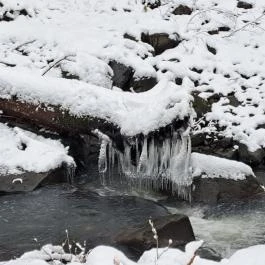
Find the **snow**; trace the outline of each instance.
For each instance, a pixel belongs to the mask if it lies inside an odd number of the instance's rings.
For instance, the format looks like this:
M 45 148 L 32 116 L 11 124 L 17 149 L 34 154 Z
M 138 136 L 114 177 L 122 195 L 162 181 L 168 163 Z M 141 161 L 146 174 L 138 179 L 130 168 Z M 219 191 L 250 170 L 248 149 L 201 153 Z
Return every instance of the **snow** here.
M 1 12 L 12 9 L 26 9 L 30 16 L 16 15 L 13 22 L 0 22 L 0 56 L 3 63 L 16 65 L 9 70 L 16 74 L 25 71 L 38 78 L 51 63 L 70 54 L 73 55 L 46 74 L 62 80 L 62 71 L 67 70 L 70 75 L 78 77 L 80 81 L 106 88 L 112 88 L 112 72 L 108 65 L 111 60 L 115 60 L 133 68 L 135 72 L 134 76 L 138 78 L 152 76 L 162 80 L 166 79 L 174 82 L 176 78 L 184 78 L 185 82 L 181 86 L 188 94 L 192 91 L 198 91 L 200 96 L 207 99 L 216 93 L 222 97 L 214 103 L 210 112 L 205 115 L 205 120 L 214 122 L 216 129 L 221 126 L 222 130 L 218 133 L 236 140 L 247 145 L 251 152 L 265 146 L 264 129 L 259 127 L 265 123 L 264 113 L 265 109 L 265 79 L 264 70 L 265 52 L 262 48 L 265 44 L 264 30 L 265 18 L 263 14 L 265 7 L 264 1 L 252 0 L 253 8 L 249 9 L 237 8 L 237 1 L 209 0 L 186 1 L 182 0 L 162 1 L 162 6 L 152 10 L 143 6 L 141 1 L 117 0 L 113 1 L 101 0 L 82 0 L 78 1 L 60 0 L 35 1 L 31 0 L 2 0 L 3 5 Z M 175 48 L 166 51 L 158 56 L 153 56 L 153 48 L 140 40 L 142 32 L 149 33 L 167 33 L 172 37 L 176 34 L 180 35 L 181 43 Z M 180 4 L 187 5 L 194 10 L 191 15 L 173 15 L 172 11 Z M 241 106 L 236 106 L 228 99 L 233 94 Z M 69 80 L 61 82 L 63 86 L 72 86 L 72 82 Z M 125 33 L 134 37 L 136 41 L 124 38 Z M 216 49 L 216 55 L 209 51 L 209 47 Z M 46 83 L 46 77 L 37 81 Z M 118 97 L 114 92 L 110 98 Z M 152 120 L 154 116 L 148 116 L 148 121 Z M 218 34 L 210 33 L 218 29 Z M 135 126 L 134 119 L 131 128 Z M 202 132 L 209 128 L 202 128 Z M 142 124 L 138 126 L 138 131 Z
M 191 161 L 192 173 L 193 177 L 201 176 L 204 178 L 221 178 L 237 180 L 244 180 L 248 176 L 255 176 L 250 166 L 238 161 L 230 160 L 209 155 L 202 154 L 193 152 L 191 155 Z
M 37 173 L 44 172 L 60 167 L 64 163 L 70 166 L 74 166 L 75 164 L 73 158 L 68 155 L 68 148 L 65 148 L 59 141 L 55 140 L 47 139 L 43 137 L 16 127 L 15 128 L 11 128 L 4 124 L 0 123 L 0 174 L 20 174 L 26 171 L 32 171 Z M 21 181 L 18 177 L 15 181 Z
M 202 245 L 203 241 L 197 241 L 186 244 L 185 251 L 169 248 L 170 249 L 160 248 L 159 247 L 158 252 L 160 256 L 156 262 L 157 249 L 152 249 L 144 252 L 140 259 L 136 262 L 130 260 L 120 251 L 112 247 L 106 246 L 98 246 L 91 250 L 85 257 L 85 264 L 82 260 L 84 256 L 80 255 L 74 256 L 76 255 L 65 253 L 61 246 L 46 245 L 40 251 L 36 250 L 26 253 L 17 259 L 5 262 L 6 265 L 24 265 L 28 264 L 37 265 L 47 265 L 49 260 L 53 260 L 53 264 L 63 264 L 62 260 L 66 261 L 69 265 L 87 264 L 92 265 L 111 265 L 115 264 L 132 265 L 155 265 L 153 264 L 162 265 L 187 265 L 194 257 L 192 264 L 195 265 L 240 265 L 244 264 L 251 265 L 264 265 L 265 255 L 265 245 L 258 245 L 243 249 L 238 251 L 229 258 L 217 262 L 201 258 L 198 256 L 194 256 L 194 254 L 198 248 Z
M 159 128 L 168 125 L 177 117 L 183 119 L 189 116 L 192 111 L 189 105 L 191 97 L 185 90 L 171 82 L 164 80 L 155 86 L 152 90 L 139 94 L 112 90 L 75 80 L 69 80 L 53 77 L 45 77 L 32 75 L 30 71 L 13 71 L 5 67 L 0 67 L 0 98 L 11 98 L 12 95 L 16 95 L 19 100 L 28 102 L 36 105 L 42 103 L 53 106 L 60 106 L 65 110 L 69 110 L 71 114 L 80 117 L 88 115 L 92 117 L 104 119 L 119 127 L 123 135 L 133 136 L 140 133 L 146 134 Z

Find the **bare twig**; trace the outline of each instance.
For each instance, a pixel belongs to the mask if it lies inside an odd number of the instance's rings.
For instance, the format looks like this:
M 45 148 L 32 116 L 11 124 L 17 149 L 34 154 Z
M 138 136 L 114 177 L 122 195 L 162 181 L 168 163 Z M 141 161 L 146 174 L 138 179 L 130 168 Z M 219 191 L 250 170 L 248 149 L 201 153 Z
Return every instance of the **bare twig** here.
M 35 42 L 37 40 L 35 39 L 33 40 L 31 40 L 23 43 L 15 47 L 13 50 L 17 50 L 24 46 Z
M 265 12 L 263 13 L 258 17 L 252 21 L 251 21 L 247 23 L 243 26 L 231 32 L 229 35 L 225 36 L 226 37 L 230 37 L 236 33 L 240 31 L 245 29 L 246 28 L 251 25 L 255 25 L 255 26 L 259 27 L 257 23 L 259 23 L 257 22 L 265 16 Z
M 47 72 L 48 72 L 54 67 L 61 63 L 63 60 L 66 60 L 70 57 L 74 56 L 74 54 L 70 54 L 69 56 L 69 54 L 53 62 L 42 74 L 43 77 Z
M 186 29 L 187 28 L 188 30 L 189 26 L 194 19 L 195 18 L 200 15 L 203 14 L 208 13 L 206 12 L 214 11 L 220 14 L 225 14 L 235 18 L 239 17 L 238 16 L 238 15 L 233 13 L 233 12 L 227 10 L 223 10 L 218 8 L 211 8 L 203 10 L 202 10 L 194 14 L 189 20 L 187 24 L 187 25 Z
M 196 256 L 196 254 L 194 254 L 190 261 L 189 261 L 187 265 L 192 265 L 194 260 Z
M 0 61 L 0 64 L 3 64 L 9 67 L 15 67 L 16 65 L 17 64 L 9 63 L 4 61 Z

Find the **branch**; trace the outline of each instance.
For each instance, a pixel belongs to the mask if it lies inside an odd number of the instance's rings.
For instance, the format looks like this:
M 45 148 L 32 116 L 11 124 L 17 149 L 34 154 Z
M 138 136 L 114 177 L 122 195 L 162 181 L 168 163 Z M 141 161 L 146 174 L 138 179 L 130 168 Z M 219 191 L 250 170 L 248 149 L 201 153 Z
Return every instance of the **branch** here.
M 0 64 L 3 64 L 10 67 L 15 67 L 16 65 L 17 64 L 9 63 L 4 61 L 0 61 Z
M 265 12 L 263 13 L 261 14 L 263 15 L 261 15 L 254 20 L 247 23 L 243 26 L 235 30 L 228 35 L 227 36 L 223 36 L 227 38 L 228 37 L 230 37 L 236 33 L 242 30 L 243 30 L 249 26 L 254 24 L 258 27 L 259 27 L 256 23 L 262 18 L 265 16 Z M 262 29 L 264 30 L 263 27 Z
M 54 63 L 50 65 L 42 74 L 43 77 L 47 72 L 48 72 L 54 67 L 61 63 L 63 60 L 67 60 L 69 56 L 70 57 L 75 56 L 74 54 L 70 54 L 68 55 L 67 55 L 53 62 Z
M 37 40 L 35 39 L 33 40 L 31 40 L 21 44 L 15 47 L 13 50 L 18 50 L 22 47 L 29 44 L 33 43 Z

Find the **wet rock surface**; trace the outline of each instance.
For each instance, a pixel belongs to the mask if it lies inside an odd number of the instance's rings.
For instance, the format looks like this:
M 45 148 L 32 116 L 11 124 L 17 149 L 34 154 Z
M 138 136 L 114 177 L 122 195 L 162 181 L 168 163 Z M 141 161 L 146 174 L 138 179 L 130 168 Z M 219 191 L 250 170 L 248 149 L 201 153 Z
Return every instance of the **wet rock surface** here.
M 62 166 L 56 169 L 41 173 L 31 172 L 26 172 L 17 175 L 13 174 L 0 175 L 0 194 L 7 194 L 21 192 L 28 192 L 32 191 L 41 185 L 45 185 L 53 183 L 67 182 L 71 182 L 68 175 L 67 166 L 62 165 Z
M 161 217 L 153 220 L 152 220 L 158 235 L 159 247 L 167 247 L 169 243 L 170 238 L 173 242 L 171 247 L 182 247 L 189 242 L 195 240 L 195 238 L 191 224 L 188 217 L 184 215 L 178 214 Z M 115 239 L 116 244 L 125 246 L 136 253 L 140 255 L 146 250 L 156 247 L 156 242 L 153 236 L 152 229 L 147 220 L 143 225 L 133 228 L 129 228 L 117 235 Z
M 194 178 L 192 186 L 192 200 L 195 202 L 214 203 L 229 202 L 232 200 L 238 200 L 251 197 L 255 195 L 261 193 L 265 193 L 259 182 L 255 177 L 251 176 L 246 176 L 246 179 L 242 180 L 236 180 L 221 178 L 223 177 L 217 178 L 208 178 L 198 177 Z

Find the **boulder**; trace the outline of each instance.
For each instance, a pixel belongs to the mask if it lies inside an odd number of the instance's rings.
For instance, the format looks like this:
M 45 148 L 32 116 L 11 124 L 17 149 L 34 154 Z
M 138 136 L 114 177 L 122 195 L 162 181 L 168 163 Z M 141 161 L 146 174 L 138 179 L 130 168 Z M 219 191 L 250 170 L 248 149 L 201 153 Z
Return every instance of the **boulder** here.
M 131 82 L 131 86 L 135 92 L 139 93 L 140 92 L 144 92 L 149 90 L 153 88 L 157 83 L 157 81 L 156 77 L 150 76 L 136 77 L 134 76 Z
M 174 38 L 172 38 L 166 33 L 153 33 L 155 34 L 142 33 L 141 36 L 141 41 L 142 41 L 149 44 L 153 47 L 155 51 L 155 55 L 158 55 L 162 53 L 166 50 L 169 49 L 174 48 L 179 45 L 179 44 L 181 41 L 180 36 L 176 33 L 174 34 Z
M 150 8 L 150 9 L 154 9 L 159 7 L 160 5 L 161 7 L 161 1 L 159 0 L 142 0 L 142 4 L 143 4 Z
M 253 8 L 253 5 L 250 3 L 243 1 L 238 1 L 237 6 L 238 8 L 249 9 Z
M 66 166 L 62 165 L 62 166 L 56 169 L 45 172 L 40 173 L 32 172 L 24 172 L 21 174 L 4 174 L 0 175 L 0 193 L 28 192 L 36 189 L 40 185 L 44 185 L 52 183 L 64 182 L 68 181 L 71 182 L 71 178 L 70 180 L 69 177 L 68 171 Z
M 191 163 L 193 180 L 191 190 L 191 197 L 194 202 L 214 203 L 225 202 L 229 202 L 232 200 L 241 199 L 265 192 L 254 174 L 251 167 L 241 162 L 235 161 L 214 156 L 197 153 L 191 153 Z
M 251 176 L 246 176 L 245 180 L 235 180 L 223 178 L 204 178 L 200 176 L 193 179 L 192 190 L 192 199 L 194 202 L 213 203 L 228 202 L 232 200 L 237 200 L 253 196 L 253 195 L 264 192 L 258 181 L 255 177 Z
M 174 215 L 170 215 L 158 218 L 153 220 L 154 225 L 157 231 L 159 244 L 159 247 L 166 247 L 169 243 L 170 238 L 173 242 L 171 247 L 181 247 L 190 242 L 195 240 L 194 233 L 189 219 L 186 215 L 176 214 Z M 154 239 L 152 231 L 150 224 L 147 222 L 141 226 L 134 228 L 129 228 L 122 232 L 116 236 L 115 240 L 117 244 L 125 246 L 137 252 L 138 254 L 150 249 L 156 247 L 156 242 Z
M 252 166 L 257 166 L 264 163 L 265 153 L 264 149 L 261 148 L 256 150 L 257 151 L 250 151 L 246 145 L 242 143 L 239 143 L 238 146 L 239 146 L 238 151 L 239 156 L 239 160 Z
M 193 107 L 197 115 L 197 118 L 199 118 L 203 117 L 206 113 L 211 111 L 211 103 L 207 100 L 206 100 L 199 96 L 199 92 L 195 91 L 191 93 L 193 94 L 192 95 L 194 100 L 193 101 Z
M 177 6 L 173 12 L 174 15 L 190 15 L 192 12 L 193 11 L 192 8 L 189 7 L 185 5 L 179 5 L 178 8 Z
M 112 68 L 113 72 L 113 76 L 112 81 L 113 81 L 113 85 L 118 87 L 125 91 L 128 91 L 130 88 L 130 83 L 132 79 L 134 72 L 133 68 L 131 66 L 127 66 L 121 63 L 114 60 L 109 62 L 109 66 Z
M 213 249 L 209 247 L 205 246 L 200 247 L 196 252 L 196 256 L 197 255 L 204 259 L 207 259 L 219 262 L 220 261 L 223 259 L 222 256 Z

